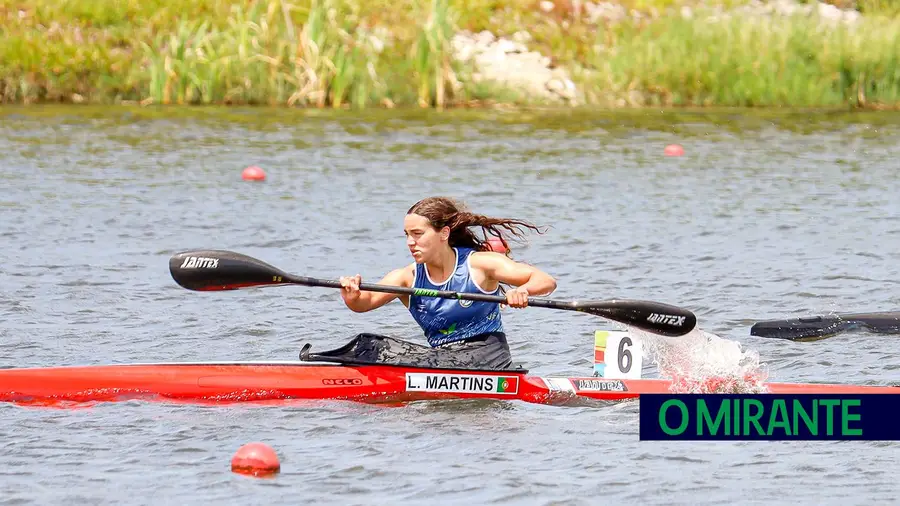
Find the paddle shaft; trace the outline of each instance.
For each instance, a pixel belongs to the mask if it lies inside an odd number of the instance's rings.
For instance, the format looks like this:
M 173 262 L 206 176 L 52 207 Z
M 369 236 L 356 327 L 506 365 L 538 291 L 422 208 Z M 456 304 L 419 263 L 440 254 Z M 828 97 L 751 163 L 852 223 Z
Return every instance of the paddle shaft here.
M 174 280 L 184 288 L 199 291 L 215 291 L 232 290 L 253 287 L 286 285 L 291 284 L 317 287 L 342 288 L 339 281 L 292 275 L 257 259 L 238 253 L 220 250 L 196 250 L 176 254 L 170 260 L 170 271 Z M 695 328 L 697 319 L 693 313 L 682 308 L 652 301 L 628 300 L 577 301 L 569 302 L 538 298 L 528 298 L 529 306 L 576 311 L 588 313 L 654 333 L 669 336 L 682 336 Z M 360 290 L 405 295 L 498 303 L 506 303 L 506 297 L 496 295 L 360 283 Z
M 359 290 L 366 291 L 439 298 L 478 301 L 497 303 L 506 303 L 506 297 L 495 295 L 453 291 L 403 287 L 365 283 L 359 283 Z M 284 280 L 292 284 L 321 287 L 342 288 L 341 282 L 337 281 L 306 277 L 288 275 Z M 575 309 L 574 303 L 538 298 L 529 297 L 527 303 L 531 306 L 558 309 Z

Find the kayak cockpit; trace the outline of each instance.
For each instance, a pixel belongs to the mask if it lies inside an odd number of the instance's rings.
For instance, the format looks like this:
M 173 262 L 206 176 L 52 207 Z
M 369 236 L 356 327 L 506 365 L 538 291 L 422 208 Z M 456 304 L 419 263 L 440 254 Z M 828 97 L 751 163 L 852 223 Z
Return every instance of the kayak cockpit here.
M 352 366 L 376 365 L 415 368 L 466 371 L 495 372 L 525 374 L 529 371 L 518 364 L 503 368 L 484 366 L 482 362 L 477 360 L 477 353 L 458 353 L 451 349 L 434 348 L 383 335 L 368 333 L 361 333 L 339 348 L 313 353 L 309 342 L 303 346 L 299 355 L 300 361 L 328 362 Z

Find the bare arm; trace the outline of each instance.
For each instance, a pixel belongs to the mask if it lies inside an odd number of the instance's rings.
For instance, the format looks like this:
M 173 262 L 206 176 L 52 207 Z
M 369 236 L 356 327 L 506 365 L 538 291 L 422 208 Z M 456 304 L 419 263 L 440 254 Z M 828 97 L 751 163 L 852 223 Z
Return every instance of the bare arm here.
M 359 291 L 359 285 L 362 281 L 360 275 L 340 278 L 342 285 L 341 296 L 348 308 L 355 312 L 361 313 L 376 309 L 399 297 L 404 304 L 408 306 L 408 296 L 402 296 L 398 294 L 364 291 Z M 411 287 L 413 278 L 411 265 L 390 272 L 376 283 L 390 286 Z
M 478 252 L 472 254 L 471 259 L 472 266 L 482 271 L 488 280 L 506 283 L 525 290 L 530 295 L 547 295 L 555 291 L 557 285 L 556 281 L 552 276 L 533 266 L 515 261 L 502 254 L 494 252 Z

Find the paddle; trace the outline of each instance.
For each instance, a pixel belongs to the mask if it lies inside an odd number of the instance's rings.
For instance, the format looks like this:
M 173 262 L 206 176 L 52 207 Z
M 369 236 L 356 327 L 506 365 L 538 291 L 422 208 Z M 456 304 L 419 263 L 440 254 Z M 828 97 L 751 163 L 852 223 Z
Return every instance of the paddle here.
M 170 260 L 169 265 L 172 278 L 182 287 L 197 291 L 218 291 L 267 286 L 300 285 L 319 287 L 341 288 L 340 281 L 319 279 L 289 274 L 260 260 L 238 253 L 220 250 L 195 250 L 175 254 Z M 529 306 L 576 311 L 591 314 L 638 328 L 649 332 L 666 336 L 680 336 L 688 333 L 696 327 L 696 317 L 692 312 L 675 306 L 656 302 L 633 300 L 616 300 L 569 302 L 538 298 L 529 298 Z M 410 288 L 362 283 L 360 290 L 441 298 L 506 303 L 505 297 L 478 293 L 467 293 Z
M 817 340 L 847 331 L 862 329 L 877 333 L 900 333 L 900 312 L 886 312 L 882 313 L 852 313 L 821 315 L 788 319 L 761 321 L 756 322 L 750 329 L 750 334 L 754 336 L 792 340 Z

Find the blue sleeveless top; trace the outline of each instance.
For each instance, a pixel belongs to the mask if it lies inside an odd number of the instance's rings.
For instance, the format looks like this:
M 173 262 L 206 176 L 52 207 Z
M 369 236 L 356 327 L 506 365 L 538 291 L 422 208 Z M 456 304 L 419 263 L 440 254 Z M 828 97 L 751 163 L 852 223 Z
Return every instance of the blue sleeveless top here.
M 436 298 L 410 295 L 409 310 L 413 318 L 422 328 L 429 344 L 434 347 L 458 341 L 491 332 L 503 332 L 499 304 L 479 301 Z M 439 284 L 433 283 L 428 275 L 424 264 L 417 264 L 413 288 L 494 294 L 499 294 L 499 287 L 493 292 L 486 292 L 475 283 L 470 274 L 468 258 L 474 250 L 470 248 L 453 248 L 457 254 L 456 268 L 448 279 Z

